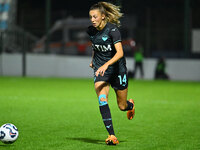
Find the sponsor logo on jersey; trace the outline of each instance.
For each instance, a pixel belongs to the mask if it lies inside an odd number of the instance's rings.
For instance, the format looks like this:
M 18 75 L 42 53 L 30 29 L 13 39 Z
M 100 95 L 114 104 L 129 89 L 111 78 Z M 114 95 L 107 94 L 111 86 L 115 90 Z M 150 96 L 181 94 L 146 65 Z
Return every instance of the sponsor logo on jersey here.
M 111 45 L 100 45 L 92 44 L 93 49 L 97 51 L 107 52 L 108 51 L 112 51 Z
M 116 29 L 117 28 L 114 28 L 110 30 L 114 32 Z

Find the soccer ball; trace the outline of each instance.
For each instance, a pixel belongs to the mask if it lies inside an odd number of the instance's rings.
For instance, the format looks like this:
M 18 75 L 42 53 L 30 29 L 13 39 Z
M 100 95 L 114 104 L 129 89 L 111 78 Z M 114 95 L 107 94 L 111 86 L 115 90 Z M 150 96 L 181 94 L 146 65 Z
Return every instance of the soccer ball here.
M 17 139 L 19 134 L 18 130 L 15 125 L 11 124 L 12 123 L 8 123 L 3 125 L 0 127 L 0 139 L 3 143 L 8 144 L 14 143 Z

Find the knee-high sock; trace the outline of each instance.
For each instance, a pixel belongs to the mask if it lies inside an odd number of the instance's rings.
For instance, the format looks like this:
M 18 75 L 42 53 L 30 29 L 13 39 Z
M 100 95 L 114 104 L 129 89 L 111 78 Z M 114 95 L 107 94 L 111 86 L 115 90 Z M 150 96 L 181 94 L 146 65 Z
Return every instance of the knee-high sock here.
M 99 106 L 103 121 L 106 128 L 110 136 L 111 135 L 115 135 L 114 132 L 112 121 L 110 110 L 108 104 L 101 106 Z

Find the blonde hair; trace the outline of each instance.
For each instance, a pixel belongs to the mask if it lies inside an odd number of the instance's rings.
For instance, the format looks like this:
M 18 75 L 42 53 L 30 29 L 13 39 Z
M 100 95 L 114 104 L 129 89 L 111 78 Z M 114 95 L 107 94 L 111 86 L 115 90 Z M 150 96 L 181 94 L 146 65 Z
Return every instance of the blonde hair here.
M 120 12 L 120 6 L 117 6 L 108 2 L 99 2 L 97 3 L 92 6 L 91 6 L 90 10 L 99 9 L 100 12 L 105 15 L 105 17 L 106 21 L 116 25 L 119 27 L 120 26 L 120 22 L 119 18 L 123 16 L 123 13 Z

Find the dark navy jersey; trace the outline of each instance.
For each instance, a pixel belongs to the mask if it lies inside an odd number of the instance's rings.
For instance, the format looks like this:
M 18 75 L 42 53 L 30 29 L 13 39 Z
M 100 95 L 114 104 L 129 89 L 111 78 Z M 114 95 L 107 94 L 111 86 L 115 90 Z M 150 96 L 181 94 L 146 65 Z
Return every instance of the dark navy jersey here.
M 121 42 L 121 37 L 120 33 L 118 29 L 114 24 L 108 23 L 107 23 L 105 27 L 101 30 L 100 31 L 95 28 L 96 27 L 90 26 L 89 25 L 88 29 L 87 33 L 89 34 L 91 42 L 92 42 L 92 47 L 94 52 L 93 61 L 94 71 L 96 72 L 98 68 L 105 64 L 108 61 L 113 58 L 113 57 L 116 53 L 116 48 L 115 50 L 114 44 Z M 124 57 L 123 57 L 117 61 L 117 62 L 110 66 L 108 68 L 105 73 L 106 74 L 116 74 L 124 72 L 128 71 L 127 70 L 126 65 L 126 61 Z

